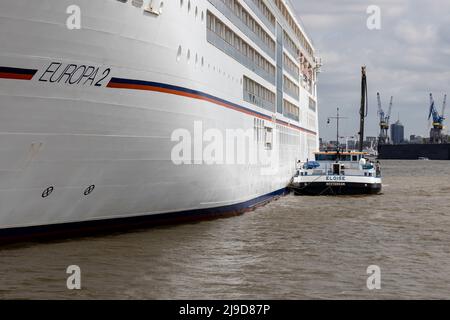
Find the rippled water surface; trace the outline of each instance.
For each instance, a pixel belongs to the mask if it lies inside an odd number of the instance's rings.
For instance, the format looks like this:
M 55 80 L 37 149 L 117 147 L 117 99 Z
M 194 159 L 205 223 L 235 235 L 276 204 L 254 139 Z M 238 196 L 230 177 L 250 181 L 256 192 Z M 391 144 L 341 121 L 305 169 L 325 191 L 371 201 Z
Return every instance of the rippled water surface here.
M 174 226 L 169 226 L 107 236 L 67 240 L 0 248 L 0 298 L 42 298 L 197 299 L 329 299 L 438 298 L 450 298 L 450 162 L 418 161 L 384 161 L 384 193 L 378 196 L 358 197 L 303 197 L 287 196 L 255 211 L 238 217 Z M 66 268 L 70 265 L 79 265 L 82 271 L 82 291 L 70 291 L 66 289 Z M 377 265 L 381 267 L 382 290 L 369 291 L 366 286 L 368 265 Z

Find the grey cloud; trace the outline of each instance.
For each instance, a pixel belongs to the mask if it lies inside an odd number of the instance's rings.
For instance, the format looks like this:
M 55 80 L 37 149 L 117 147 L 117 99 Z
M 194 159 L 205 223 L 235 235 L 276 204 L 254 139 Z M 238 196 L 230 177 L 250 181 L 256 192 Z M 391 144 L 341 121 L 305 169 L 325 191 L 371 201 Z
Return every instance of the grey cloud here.
M 427 120 L 428 94 L 432 91 L 440 102 L 445 91 L 450 94 L 450 18 L 450 1 L 446 0 L 423 1 L 419 0 L 381 0 L 377 1 L 345 0 L 341 1 L 333 0 L 294 0 L 293 3 L 315 45 L 318 54 L 324 61 L 323 72 L 319 77 L 320 128 L 322 136 L 331 140 L 334 136 L 334 128 L 326 125 L 326 118 L 335 113 L 336 107 L 340 107 L 349 118 L 346 122 L 344 135 L 352 135 L 358 131 L 357 117 L 359 98 L 360 65 L 367 65 L 369 78 L 370 112 L 368 120 L 368 135 L 378 135 L 376 105 L 376 92 L 381 92 L 386 106 L 390 95 L 394 95 L 395 102 L 393 114 L 395 120 L 399 114 L 408 134 L 428 135 L 429 126 Z M 374 4 L 380 6 L 382 15 L 382 28 L 379 32 L 366 29 L 367 7 Z

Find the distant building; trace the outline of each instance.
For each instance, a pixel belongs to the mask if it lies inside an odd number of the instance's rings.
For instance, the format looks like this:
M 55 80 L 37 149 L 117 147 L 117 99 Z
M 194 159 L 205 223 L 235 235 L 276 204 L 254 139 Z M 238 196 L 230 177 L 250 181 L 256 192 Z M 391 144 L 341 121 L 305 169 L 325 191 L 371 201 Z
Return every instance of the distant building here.
M 339 145 L 337 141 L 329 141 L 328 147 L 336 149 L 337 146 Z
M 349 140 L 348 143 L 348 148 L 351 150 L 356 150 L 358 147 L 358 142 L 354 140 Z
M 404 142 L 405 141 L 404 136 L 404 127 L 400 122 L 400 121 L 395 122 L 397 123 L 392 124 L 390 129 L 391 135 L 391 140 L 393 144 L 400 144 Z
M 424 138 L 422 136 L 410 135 L 410 143 L 413 144 L 423 144 L 424 142 Z
M 444 135 L 443 138 L 443 143 L 450 143 L 450 135 Z

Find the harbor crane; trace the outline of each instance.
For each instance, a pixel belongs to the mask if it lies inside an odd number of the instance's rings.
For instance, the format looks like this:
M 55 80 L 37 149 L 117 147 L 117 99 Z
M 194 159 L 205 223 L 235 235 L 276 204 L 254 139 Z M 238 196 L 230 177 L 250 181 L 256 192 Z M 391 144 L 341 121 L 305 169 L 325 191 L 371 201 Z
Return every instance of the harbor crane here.
M 430 143 L 434 144 L 438 144 L 443 143 L 443 138 L 442 131 L 444 127 L 444 123 L 445 117 L 444 117 L 446 105 L 447 95 L 444 95 L 443 107 L 442 108 L 442 112 L 440 115 L 436 107 L 434 99 L 432 94 L 430 94 L 430 108 L 429 115 L 428 119 L 433 119 L 433 123 L 432 124 L 433 126 L 430 131 Z
M 378 143 L 381 144 L 388 144 L 389 142 L 388 129 L 389 131 L 390 120 L 393 104 L 393 96 L 391 96 L 389 107 L 387 114 L 385 112 L 382 107 L 380 93 L 377 93 L 378 107 L 378 113 L 380 121 L 379 123 L 380 129 L 380 133 Z

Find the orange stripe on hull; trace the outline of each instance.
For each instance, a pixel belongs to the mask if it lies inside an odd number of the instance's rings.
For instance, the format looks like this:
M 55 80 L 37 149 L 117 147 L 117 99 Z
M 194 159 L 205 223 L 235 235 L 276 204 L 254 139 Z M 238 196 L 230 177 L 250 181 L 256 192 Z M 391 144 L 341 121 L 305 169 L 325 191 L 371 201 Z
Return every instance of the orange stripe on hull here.
M 107 87 L 112 88 L 126 89 L 130 89 L 148 91 L 152 91 L 171 94 L 181 96 L 187 97 L 208 102 L 241 112 L 251 115 L 255 115 L 248 111 L 240 109 L 228 104 L 206 97 L 199 95 L 184 92 L 180 91 L 163 88 L 144 85 L 132 84 L 109 83 Z M 263 117 L 257 116 L 263 118 L 270 119 L 270 117 Z
M 145 85 L 134 84 L 114 83 L 110 82 L 107 86 L 108 88 L 129 89 L 134 90 L 151 91 L 164 93 L 181 96 L 187 97 L 199 100 L 206 101 L 218 105 L 256 117 L 267 120 L 271 120 L 271 117 L 267 116 L 263 116 L 255 114 L 250 111 L 245 110 L 226 103 L 200 95 L 164 88 Z M 276 122 L 281 125 L 288 126 L 303 132 L 311 134 L 316 135 L 316 133 L 306 129 L 277 120 Z

